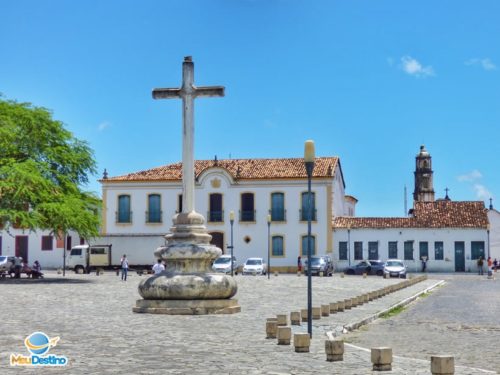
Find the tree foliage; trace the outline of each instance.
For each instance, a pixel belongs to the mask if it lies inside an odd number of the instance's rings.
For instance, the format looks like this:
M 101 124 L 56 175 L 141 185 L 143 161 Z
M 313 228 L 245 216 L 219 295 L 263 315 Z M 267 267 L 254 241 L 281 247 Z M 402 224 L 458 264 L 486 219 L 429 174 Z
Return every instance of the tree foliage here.
M 92 151 L 86 142 L 77 139 L 65 128 L 63 123 L 53 119 L 50 111 L 44 108 L 34 106 L 29 103 L 20 103 L 0 97 L 0 224 L 7 228 L 13 225 L 31 230 L 42 229 L 52 230 L 57 234 L 73 230 L 86 239 L 98 235 L 100 201 L 95 194 L 85 191 L 81 188 L 88 182 L 88 177 L 97 171 Z

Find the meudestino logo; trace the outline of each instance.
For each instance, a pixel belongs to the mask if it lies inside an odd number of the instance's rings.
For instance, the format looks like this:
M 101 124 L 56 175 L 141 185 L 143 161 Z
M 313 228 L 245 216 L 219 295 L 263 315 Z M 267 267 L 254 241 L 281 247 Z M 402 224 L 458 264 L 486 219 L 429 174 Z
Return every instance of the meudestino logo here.
M 69 360 L 64 356 L 48 355 L 48 353 L 51 348 L 56 346 L 60 338 L 58 337 L 49 338 L 44 332 L 35 332 L 25 338 L 24 343 L 26 347 L 31 354 L 31 356 L 25 356 L 21 354 L 15 354 L 11 353 L 10 358 L 10 366 L 66 366 Z

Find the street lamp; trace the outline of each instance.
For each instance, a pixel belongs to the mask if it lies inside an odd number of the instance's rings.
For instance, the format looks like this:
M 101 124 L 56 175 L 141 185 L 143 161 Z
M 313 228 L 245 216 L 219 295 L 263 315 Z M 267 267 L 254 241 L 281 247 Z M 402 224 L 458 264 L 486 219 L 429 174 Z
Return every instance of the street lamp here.
M 348 235 L 348 258 L 349 266 L 351 266 L 351 255 L 350 238 L 350 234 L 351 228 L 349 223 L 347 227 Z
M 312 140 L 308 140 L 305 142 L 304 155 L 304 159 L 305 165 L 308 181 L 308 227 L 307 250 L 307 259 L 308 265 L 307 269 L 308 275 L 308 319 L 308 333 L 312 339 L 312 297 L 311 256 L 311 223 L 313 211 L 312 208 L 311 181 L 314 165 L 315 156 L 314 143 Z
M 267 215 L 268 236 L 268 260 L 267 265 L 268 263 L 267 269 L 268 279 L 270 279 L 270 274 L 271 270 L 270 265 L 270 233 L 271 219 L 271 215 Z
M 234 276 L 233 253 L 233 247 L 234 249 L 233 240 L 233 235 L 234 215 L 234 211 L 230 211 L 229 215 L 230 225 L 231 230 L 230 231 L 230 239 L 231 259 L 231 276 Z

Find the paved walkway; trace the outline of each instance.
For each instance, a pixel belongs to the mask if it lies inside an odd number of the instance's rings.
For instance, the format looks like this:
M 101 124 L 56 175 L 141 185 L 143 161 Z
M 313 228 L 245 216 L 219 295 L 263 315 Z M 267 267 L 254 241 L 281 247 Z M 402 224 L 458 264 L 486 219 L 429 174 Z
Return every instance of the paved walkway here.
M 8 366 L 10 353 L 28 354 L 23 344 L 25 337 L 38 330 L 52 336 L 60 336 L 60 343 L 49 353 L 68 356 L 70 363 L 69 368 L 51 368 L 50 373 L 90 374 L 123 373 L 152 374 L 328 374 L 334 373 L 351 374 L 371 374 L 370 353 L 347 344 L 343 362 L 327 363 L 324 348 L 325 333 L 376 313 L 435 284 L 438 280 L 427 280 L 346 312 L 334 314 L 315 322 L 310 353 L 295 353 L 292 346 L 277 346 L 275 340 L 265 340 L 265 318 L 306 308 L 307 278 L 288 275 L 268 278 L 257 276 L 236 276 L 239 288 L 237 297 L 243 312 L 234 315 L 178 316 L 134 314 L 132 308 L 138 298 L 137 285 L 143 276 L 131 275 L 125 283 L 111 273 L 103 276 L 70 274 L 64 281 L 60 276 L 53 274 L 42 283 L 35 280 L 0 281 L 0 288 L 4 302 L 0 314 L 1 329 L 0 344 L 0 374 L 18 373 L 21 369 Z M 337 275 L 329 278 L 313 277 L 313 305 L 317 306 L 355 296 L 400 281 L 395 279 L 386 280 L 379 277 L 364 278 L 357 276 L 341 278 Z M 395 358 L 392 374 L 430 374 L 429 361 Z M 466 368 L 457 368 L 456 374 L 470 374 L 483 372 Z M 382 336 L 375 346 L 387 346 L 387 339 Z M 292 328 L 298 332 L 306 329 L 305 325 Z M 430 349 L 442 350 L 429 343 Z M 31 374 L 36 370 L 22 369 Z M 410 343 L 414 337 L 406 337 Z

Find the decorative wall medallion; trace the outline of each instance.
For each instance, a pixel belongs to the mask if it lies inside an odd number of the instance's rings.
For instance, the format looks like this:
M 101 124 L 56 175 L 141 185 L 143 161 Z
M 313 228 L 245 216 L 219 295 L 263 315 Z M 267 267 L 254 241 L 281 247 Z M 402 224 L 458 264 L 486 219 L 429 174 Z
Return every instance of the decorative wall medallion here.
M 211 186 L 214 188 L 220 188 L 221 184 L 221 180 L 217 178 L 215 178 L 211 180 Z

